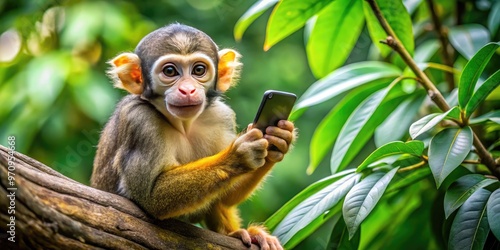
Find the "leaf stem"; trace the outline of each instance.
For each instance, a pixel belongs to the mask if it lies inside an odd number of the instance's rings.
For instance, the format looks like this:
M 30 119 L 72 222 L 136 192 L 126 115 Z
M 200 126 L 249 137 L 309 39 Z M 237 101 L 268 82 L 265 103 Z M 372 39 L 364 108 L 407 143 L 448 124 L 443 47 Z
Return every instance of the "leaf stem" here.
M 427 62 L 427 67 L 430 68 L 439 70 L 453 74 L 459 74 L 460 72 L 456 69 L 452 67 L 442 64 L 430 62 Z
M 417 65 L 409 53 L 404 47 L 382 14 L 382 13 L 375 0 L 366 0 L 369 4 L 382 27 L 384 29 L 388 36 L 384 42 L 400 55 L 403 60 L 414 73 L 417 77 L 421 79 L 420 84 L 426 89 L 428 94 L 431 99 L 442 111 L 446 111 L 450 109 L 449 105 L 446 101 L 441 93 L 422 70 Z M 500 178 L 500 167 L 496 167 L 495 161 L 490 153 L 486 149 L 475 133 L 473 133 L 473 143 L 477 151 L 478 156 L 481 158 L 481 162 L 486 165 L 491 172 L 498 178 Z
M 407 167 L 399 169 L 399 170 L 396 172 L 401 173 L 414 170 L 426 165 L 427 163 L 427 161 L 422 161 L 420 162 Z
M 443 63 L 449 67 L 453 67 L 452 57 L 449 50 L 449 46 L 447 38 L 447 30 L 443 27 L 437 14 L 435 10 L 433 0 L 427 0 L 427 2 L 431 15 L 432 20 L 434 24 L 434 29 L 436 32 L 442 47 L 441 52 L 441 56 Z M 448 84 L 448 88 L 450 91 L 454 89 L 455 85 L 454 75 L 448 72 L 445 72 L 445 77 Z

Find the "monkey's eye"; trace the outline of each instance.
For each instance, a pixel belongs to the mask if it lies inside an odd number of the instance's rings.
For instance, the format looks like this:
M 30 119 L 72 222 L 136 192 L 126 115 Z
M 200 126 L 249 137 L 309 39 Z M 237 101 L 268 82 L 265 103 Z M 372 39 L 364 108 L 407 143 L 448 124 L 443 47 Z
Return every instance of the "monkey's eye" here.
M 179 74 L 175 67 L 171 65 L 168 65 L 164 67 L 162 71 L 165 76 L 169 77 L 173 77 L 179 75 Z
M 203 65 L 197 65 L 193 68 L 192 73 L 193 74 L 197 76 L 202 76 L 204 75 L 206 71 L 206 67 Z

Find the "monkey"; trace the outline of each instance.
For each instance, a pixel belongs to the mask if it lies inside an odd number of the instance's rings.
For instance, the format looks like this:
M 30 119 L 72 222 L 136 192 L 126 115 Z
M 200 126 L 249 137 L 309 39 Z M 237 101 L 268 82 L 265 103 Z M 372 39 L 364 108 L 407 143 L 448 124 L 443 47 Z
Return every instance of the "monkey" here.
M 181 24 L 175 23 L 160 28 L 146 35 L 138 44 L 133 52 L 124 52 L 109 61 L 110 67 L 108 74 L 116 87 L 130 92 L 118 104 L 102 132 L 98 143 L 90 186 L 126 197 L 134 202 L 151 216 L 160 220 L 174 218 L 194 223 L 200 223 L 210 230 L 238 238 L 247 246 L 256 243 L 263 249 L 282 249 L 279 240 L 268 233 L 264 226 L 252 225 L 242 229 L 237 205 L 249 197 L 277 162 L 281 161 L 295 139 L 295 127 L 291 121 L 282 120 L 275 126 L 268 126 L 264 133 L 250 124 L 242 133 L 237 133 L 236 114 L 224 101 L 224 93 L 236 84 L 242 68 L 241 55 L 234 49 L 219 49 L 213 40 L 205 33 L 195 28 Z

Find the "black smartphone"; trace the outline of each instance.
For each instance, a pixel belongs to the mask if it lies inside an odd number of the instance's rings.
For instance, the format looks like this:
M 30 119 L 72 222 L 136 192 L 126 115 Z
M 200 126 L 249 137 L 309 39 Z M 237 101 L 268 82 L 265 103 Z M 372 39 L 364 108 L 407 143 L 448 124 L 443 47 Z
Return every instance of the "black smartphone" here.
M 287 120 L 289 116 L 294 104 L 296 100 L 296 95 L 292 93 L 273 90 L 267 90 L 264 94 L 259 108 L 253 123 L 254 123 L 254 128 L 258 128 L 265 134 L 265 129 L 269 126 L 276 126 L 280 120 Z

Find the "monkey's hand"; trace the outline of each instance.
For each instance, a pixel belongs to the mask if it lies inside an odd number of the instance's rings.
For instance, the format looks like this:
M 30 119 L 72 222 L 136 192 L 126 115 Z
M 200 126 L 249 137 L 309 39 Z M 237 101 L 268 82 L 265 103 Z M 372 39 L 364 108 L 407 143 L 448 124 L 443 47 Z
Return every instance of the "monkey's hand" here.
M 268 153 L 267 149 L 268 145 L 268 140 L 264 139 L 263 134 L 260 130 L 256 129 L 251 129 L 236 139 L 233 145 L 234 150 L 234 154 L 237 158 L 237 161 L 241 161 L 248 167 L 252 169 L 256 169 L 263 166 L 265 164 L 265 160 Z
M 270 126 L 266 128 L 266 133 L 264 137 L 269 143 L 272 147 L 268 150 L 268 154 L 265 160 L 272 162 L 280 162 L 283 158 L 285 154 L 289 151 L 291 144 L 295 137 L 294 130 L 294 125 L 292 122 L 285 120 L 280 120 L 277 126 Z
M 284 250 L 280 243 L 277 237 L 270 235 L 264 227 L 260 226 L 251 226 L 247 229 L 240 229 L 229 234 L 229 236 L 235 237 L 241 239 L 243 243 L 247 246 L 251 246 L 251 242 L 252 243 L 258 244 L 262 250 Z

